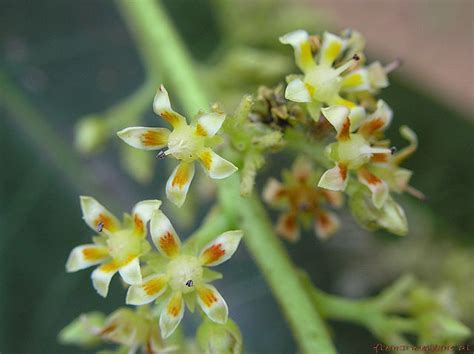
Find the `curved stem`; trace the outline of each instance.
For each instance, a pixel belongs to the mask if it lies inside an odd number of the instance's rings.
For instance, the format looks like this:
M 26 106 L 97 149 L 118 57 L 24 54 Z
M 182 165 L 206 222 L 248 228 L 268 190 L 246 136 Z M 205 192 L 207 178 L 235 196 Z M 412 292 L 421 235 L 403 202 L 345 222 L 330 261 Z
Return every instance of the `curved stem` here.
M 309 295 L 301 284 L 298 274 L 279 238 L 275 235 L 272 225 L 260 201 L 253 195 L 247 198 L 239 197 L 239 179 L 237 174 L 219 183 L 219 191 L 221 202 L 229 219 L 235 223 L 239 223 L 245 234 L 244 241 L 264 276 L 277 300 L 303 353 L 321 353 L 330 354 L 336 352 L 331 342 L 323 320 L 312 303 Z
M 194 115 L 201 109 L 205 109 L 208 104 L 202 89 L 198 84 L 197 76 L 193 67 L 193 63 L 171 21 L 162 6 L 159 0 L 117 0 L 116 2 L 142 51 L 145 63 L 149 73 L 153 73 L 156 67 L 163 73 L 173 90 L 181 99 L 181 104 L 188 115 Z

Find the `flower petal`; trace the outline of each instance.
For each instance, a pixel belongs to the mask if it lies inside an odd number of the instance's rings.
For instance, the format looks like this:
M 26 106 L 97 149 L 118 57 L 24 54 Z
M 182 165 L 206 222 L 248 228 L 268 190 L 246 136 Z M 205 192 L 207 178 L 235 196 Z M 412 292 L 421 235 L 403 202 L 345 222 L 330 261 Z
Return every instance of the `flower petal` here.
M 181 242 L 174 229 L 170 221 L 160 210 L 156 210 L 153 214 L 150 225 L 150 231 L 152 239 L 159 252 L 163 255 L 169 258 L 173 258 L 179 255 L 180 252 Z
M 184 303 L 182 295 L 180 292 L 176 292 L 171 295 L 165 307 L 161 313 L 159 322 L 162 336 L 165 339 L 171 335 L 175 330 L 179 324 L 183 317 L 184 313 Z
M 298 183 L 307 183 L 309 180 L 313 172 L 314 171 L 312 162 L 307 158 L 303 157 L 298 157 L 294 162 L 292 166 L 292 173 L 294 177 Z
M 89 267 L 103 262 L 109 255 L 107 247 L 93 244 L 85 244 L 87 245 L 76 246 L 71 252 L 66 263 L 66 268 L 67 272 L 73 272 L 84 269 Z
M 210 137 L 214 136 L 221 127 L 224 121 L 226 116 L 224 113 L 213 112 L 211 113 L 205 114 L 198 118 L 198 121 L 196 127 L 196 131 L 198 135 L 203 136 Z
M 406 216 L 402 207 L 397 203 L 390 197 L 386 201 L 381 210 L 381 214 L 377 221 L 380 226 L 397 235 L 401 236 L 405 236 L 408 232 L 408 226 Z
M 146 150 L 154 150 L 161 149 L 167 145 L 168 139 L 170 132 L 167 128 L 134 127 L 130 127 L 122 130 L 117 133 L 120 138 L 129 145 L 135 148 Z
M 358 171 L 358 177 L 359 181 L 365 185 L 371 190 L 372 194 L 372 201 L 374 205 L 377 209 L 381 208 L 387 199 L 388 195 L 388 185 L 382 180 L 366 169 L 363 168 Z
M 348 171 L 346 166 L 340 163 L 335 167 L 328 170 L 323 174 L 318 184 L 318 187 L 336 191 L 341 191 L 345 189 L 347 182 L 347 177 Z
M 327 240 L 331 236 L 338 230 L 340 226 L 340 222 L 338 217 L 334 213 L 322 210 L 319 210 L 316 215 L 315 226 L 315 231 L 318 237 L 323 240 Z
M 376 111 L 369 116 L 361 125 L 359 129 L 359 132 L 366 137 L 368 137 L 379 131 L 383 131 L 387 128 L 391 121 L 393 114 L 393 112 L 387 104 L 382 100 L 377 101 L 377 107 Z
M 197 299 L 198 303 L 202 309 L 211 320 L 217 323 L 223 324 L 227 322 L 228 316 L 228 308 L 226 302 L 214 286 L 207 284 L 197 287 Z
M 91 275 L 92 282 L 95 289 L 102 297 L 106 297 L 108 293 L 109 285 L 112 278 L 119 269 L 121 265 L 115 261 L 111 261 L 100 266 L 93 271 Z
M 344 76 L 342 82 L 341 91 L 346 92 L 352 92 L 369 91 L 371 88 L 368 71 L 364 68 L 358 69 L 351 72 Z
M 175 169 L 169 178 L 167 182 L 166 188 L 166 192 L 167 198 L 177 206 L 180 207 L 182 206 L 186 198 L 187 193 L 191 182 L 194 176 L 195 171 L 195 167 L 193 162 L 184 162 L 182 161 Z
M 235 252 L 244 233 L 240 230 L 235 230 L 233 231 L 228 231 L 223 233 L 216 238 L 205 246 L 203 248 L 199 256 L 200 261 L 203 265 L 210 266 L 215 266 L 220 264 L 228 260 Z
M 166 291 L 168 278 L 165 274 L 158 274 L 149 276 L 144 279 L 142 284 L 138 285 L 134 285 L 130 286 L 127 292 L 126 300 L 126 304 L 135 305 L 143 305 L 149 303 L 153 301 L 159 297 Z
M 135 284 L 140 284 L 142 281 L 139 258 L 131 256 L 119 269 L 119 272 L 123 280 L 128 284 L 134 285 Z
M 172 110 L 171 106 L 168 93 L 162 84 L 161 85 L 155 97 L 153 105 L 154 112 L 159 115 L 170 124 L 175 128 L 182 124 L 186 124 L 186 119 L 178 113 Z
M 368 66 L 368 75 L 371 86 L 375 89 L 379 89 L 388 87 L 389 85 L 387 74 L 384 68 L 381 64 L 381 63 L 377 61 L 375 62 L 374 62 Z
M 284 213 L 279 216 L 277 223 L 276 230 L 278 234 L 288 241 L 292 242 L 296 242 L 300 237 L 300 229 L 298 224 L 297 215 L 295 212 L 287 212 L 289 213 Z
M 344 48 L 344 41 L 339 37 L 333 34 L 328 32 L 324 32 L 321 47 L 319 53 L 319 63 L 322 65 L 331 66 L 334 62 L 341 54 Z
M 137 234 L 142 236 L 146 235 L 146 225 L 151 218 L 154 211 L 158 210 L 162 203 L 160 200 L 144 200 L 146 201 L 141 201 L 136 204 L 133 209 L 132 214 L 133 221 L 134 225 L 134 230 Z
M 211 178 L 216 179 L 222 179 L 227 177 L 231 175 L 239 169 L 230 162 L 219 156 L 218 154 L 214 153 L 212 149 L 206 148 L 200 153 L 199 158 L 205 171 Z
M 274 178 L 270 178 L 266 184 L 264 188 L 262 193 L 263 199 L 266 203 L 271 204 L 273 204 L 281 200 L 285 195 L 285 189 L 282 183 L 281 183 Z
M 287 44 L 291 45 L 294 49 L 295 53 L 295 60 L 298 67 L 304 72 L 310 70 L 315 67 L 315 63 L 309 39 L 310 38 L 307 32 L 302 30 L 298 30 L 287 34 L 279 38 L 280 42 L 283 44 Z
M 102 228 L 112 232 L 118 229 L 120 225 L 119 220 L 94 198 L 87 196 L 81 196 L 80 199 L 81 207 L 84 221 L 96 232 L 101 224 Z
M 311 102 L 311 95 L 310 91 L 305 83 L 301 79 L 297 78 L 288 83 L 285 92 L 285 98 L 292 101 L 297 102 Z
M 331 123 L 336 130 L 338 140 L 345 140 L 349 139 L 350 127 L 350 122 L 349 117 L 350 111 L 347 107 L 343 106 L 331 106 L 326 108 L 322 108 L 321 110 L 326 119 Z

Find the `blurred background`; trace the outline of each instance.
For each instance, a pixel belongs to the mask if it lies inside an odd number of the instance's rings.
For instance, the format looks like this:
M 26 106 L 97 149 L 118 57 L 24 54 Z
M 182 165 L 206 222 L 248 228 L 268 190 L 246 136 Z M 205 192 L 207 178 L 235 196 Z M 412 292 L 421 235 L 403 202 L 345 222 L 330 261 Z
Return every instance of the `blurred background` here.
M 402 59 L 404 65 L 392 77 L 391 86 L 381 94 L 396 112 L 389 136 L 399 143 L 398 127 L 406 123 L 418 133 L 420 147 L 405 167 L 416 172 L 411 183 L 429 197 L 424 203 L 404 196 L 400 202 L 406 208 L 411 232 L 404 239 L 381 232 L 368 233 L 357 226 L 348 212 L 342 212 L 343 228 L 334 238 L 322 244 L 310 231 L 299 243 L 287 246 L 295 263 L 308 271 L 317 286 L 329 292 L 355 298 L 373 295 L 403 273 L 413 273 L 432 287 L 449 292 L 453 309 L 472 329 L 474 324 L 474 210 L 473 23 L 473 0 L 311 1 L 253 1 L 169 0 L 164 3 L 195 59 L 203 82 L 213 101 L 220 101 L 231 111 L 242 94 L 254 91 L 259 84 L 273 85 L 284 80 L 285 74 L 293 72 L 291 51 L 278 43 L 278 36 L 298 28 L 316 31 L 327 29 L 337 32 L 349 26 L 366 35 L 369 60 L 376 58 L 386 63 L 396 58 Z M 136 94 L 146 103 L 131 113 L 148 125 L 157 122 L 151 110 L 151 98 L 160 81 L 159 62 L 156 74 L 146 70 L 138 48 L 114 2 L 86 0 L 71 2 L 60 1 L 0 0 L 0 352 L 4 354 L 83 353 L 88 351 L 58 345 L 57 332 L 81 313 L 96 310 L 108 313 L 123 304 L 125 291 L 115 278 L 107 300 L 98 297 L 90 284 L 90 270 L 66 275 L 64 265 L 71 248 L 90 240 L 90 232 L 81 219 L 78 195 L 93 195 L 118 215 L 129 210 L 138 200 L 162 197 L 169 167 L 151 157 L 128 152 L 116 138 L 105 139 L 96 153 L 81 154 L 74 144 L 75 128 L 82 117 L 93 113 L 111 120 L 123 110 L 107 111 L 112 106 Z M 292 353 L 297 350 L 280 311 L 247 251 L 242 247 L 232 261 L 220 266 L 225 278 L 217 283 L 231 309 L 231 316 L 242 328 L 246 353 Z M 365 329 L 344 323 L 332 323 L 335 343 L 341 353 L 368 353 L 376 341 Z M 203 208 L 196 215 L 188 208 L 188 216 L 177 226 L 183 238 L 198 226 Z M 257 181 L 259 191 L 268 175 L 280 176 L 279 170 L 290 158 L 282 159 L 268 165 Z M 193 334 L 198 318 L 186 313 L 186 333 Z M 142 161 L 146 169 L 138 171 L 133 161 Z M 151 89 L 143 85 L 147 76 Z

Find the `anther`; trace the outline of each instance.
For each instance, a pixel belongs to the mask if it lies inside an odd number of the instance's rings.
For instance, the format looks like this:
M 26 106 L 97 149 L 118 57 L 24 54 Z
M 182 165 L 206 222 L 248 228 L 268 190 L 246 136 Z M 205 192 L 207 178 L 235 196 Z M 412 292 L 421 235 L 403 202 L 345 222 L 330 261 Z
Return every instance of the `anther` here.
M 397 152 L 397 148 L 395 146 L 391 146 L 393 147 L 390 147 L 390 150 L 392 155 L 396 153 Z
M 192 287 L 194 285 L 192 280 L 189 280 L 184 284 L 188 287 Z
M 360 56 L 358 54 L 354 54 L 352 58 L 354 60 L 359 61 L 360 60 Z
M 164 150 L 160 150 L 156 156 L 156 158 L 161 159 L 163 159 L 166 155 Z
M 100 221 L 97 225 L 97 230 L 98 232 L 102 232 L 104 226 L 104 222 L 102 221 Z

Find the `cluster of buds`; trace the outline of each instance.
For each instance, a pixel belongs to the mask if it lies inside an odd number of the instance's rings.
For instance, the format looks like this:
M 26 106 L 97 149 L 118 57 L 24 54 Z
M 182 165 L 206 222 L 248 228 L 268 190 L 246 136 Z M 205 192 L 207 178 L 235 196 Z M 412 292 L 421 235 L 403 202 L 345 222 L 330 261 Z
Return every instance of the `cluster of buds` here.
M 305 158 L 298 158 L 293 165 L 291 171 L 284 170 L 282 174 L 283 178 L 283 183 L 282 183 L 273 178 L 268 181 L 263 192 L 263 199 L 272 206 L 282 208 L 285 210 L 280 216 L 278 220 L 276 230 L 281 236 L 289 241 L 294 242 L 300 238 L 300 229 L 297 221 L 300 220 L 306 225 L 311 222 L 314 224 L 314 231 L 319 238 L 325 240 L 336 232 L 340 225 L 338 217 L 332 212 L 321 206 L 326 203 L 333 207 L 340 207 L 343 202 L 342 193 L 316 187 L 316 183 L 320 175 L 314 171 L 311 161 Z
M 238 230 L 225 232 L 203 247 L 197 255 L 183 252 L 181 242 L 169 220 L 159 209 L 161 201 L 157 200 L 142 201 L 136 204 L 130 216 L 126 214 L 122 223 L 100 203 L 91 197 L 81 197 L 81 206 L 84 220 L 98 235 L 94 237 L 94 243 L 79 246 L 73 249 L 67 261 L 66 268 L 68 272 L 74 272 L 95 265 L 99 265 L 92 273 L 93 286 L 101 296 L 107 297 L 109 285 L 114 274 L 118 272 L 125 283 L 129 285 L 126 300 L 127 304 L 141 306 L 157 300 L 164 303 L 159 322 L 161 338 L 167 338 L 174 332 L 183 317 L 185 303 L 192 312 L 197 303 L 210 320 L 224 325 L 228 318 L 228 308 L 224 299 L 210 282 L 222 276 L 206 267 L 216 266 L 228 260 L 235 252 L 242 237 L 242 232 Z M 146 239 L 149 222 L 151 238 L 158 252 L 154 252 Z M 102 333 L 113 332 L 110 328 Z

